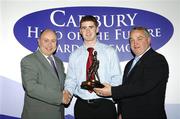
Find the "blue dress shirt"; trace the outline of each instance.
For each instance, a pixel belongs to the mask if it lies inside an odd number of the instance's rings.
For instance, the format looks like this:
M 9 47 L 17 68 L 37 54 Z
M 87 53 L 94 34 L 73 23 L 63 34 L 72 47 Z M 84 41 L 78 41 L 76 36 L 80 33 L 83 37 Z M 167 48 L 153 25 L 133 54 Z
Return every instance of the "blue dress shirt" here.
M 97 94 L 93 92 L 91 93 L 87 90 L 81 88 L 81 83 L 86 80 L 86 66 L 88 55 L 87 47 L 84 45 L 81 46 L 81 47 L 76 50 L 72 53 L 71 54 L 69 58 L 69 62 L 67 72 L 65 83 L 65 90 L 68 90 L 70 93 L 75 95 L 83 99 L 87 100 L 91 99 L 95 99 L 100 98 L 100 97 L 96 95 Z M 118 57 L 116 52 L 112 47 L 101 43 L 97 41 L 94 48 L 97 53 L 97 58 L 100 62 L 98 71 L 101 83 L 109 83 L 113 86 L 116 86 L 121 84 L 122 82 L 122 75 L 121 71 Z

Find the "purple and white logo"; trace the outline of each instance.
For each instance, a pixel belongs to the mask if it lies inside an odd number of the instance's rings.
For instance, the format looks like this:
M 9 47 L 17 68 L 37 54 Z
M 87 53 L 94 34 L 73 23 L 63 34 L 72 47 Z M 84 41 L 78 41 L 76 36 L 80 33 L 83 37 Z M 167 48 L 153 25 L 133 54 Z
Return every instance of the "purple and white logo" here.
M 160 48 L 164 45 L 169 41 L 173 34 L 174 29 L 172 23 L 166 18 L 158 14 L 148 11 L 136 9 L 129 8 L 113 7 L 67 7 L 63 8 L 59 8 L 49 9 L 31 13 L 19 19 L 16 23 L 14 27 L 14 34 L 16 38 L 23 46 L 31 51 L 35 51 L 37 48 L 37 39 L 41 31 L 48 28 L 55 30 L 58 36 L 58 45 L 56 55 L 60 58 L 65 62 L 68 62 L 69 55 L 77 48 L 83 43 L 81 37 L 79 33 L 79 22 L 83 15 L 91 15 L 95 16 L 98 20 L 100 29 L 100 32 L 98 36 L 98 40 L 113 47 L 117 50 L 120 61 L 124 61 L 128 60 L 132 58 L 130 51 L 129 40 L 128 42 L 129 36 L 129 32 L 132 27 L 137 26 L 143 26 L 149 29 L 152 39 L 152 46 L 155 50 Z

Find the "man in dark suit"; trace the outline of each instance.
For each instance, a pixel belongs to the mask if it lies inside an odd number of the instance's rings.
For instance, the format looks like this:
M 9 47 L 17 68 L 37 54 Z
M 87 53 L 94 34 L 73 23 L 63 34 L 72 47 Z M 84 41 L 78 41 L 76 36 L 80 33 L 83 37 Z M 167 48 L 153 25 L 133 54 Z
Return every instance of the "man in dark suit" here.
M 136 27 L 131 30 L 130 35 L 130 43 L 131 49 L 135 57 L 130 61 L 129 61 L 125 67 L 123 78 L 123 84 L 115 87 L 110 87 L 112 86 L 108 84 L 104 84 L 106 88 L 99 89 L 101 88 L 95 89 L 94 89 L 98 95 L 105 96 L 112 96 L 114 100 L 118 101 L 118 112 L 122 117 L 124 119 L 167 119 L 164 106 L 165 102 L 165 98 L 166 86 L 168 79 L 169 75 L 169 71 L 168 64 L 164 56 L 156 52 L 150 47 L 151 41 L 150 35 L 146 28 L 140 27 Z
M 24 105 L 22 115 L 22 119 L 63 119 L 64 117 L 64 107 L 61 103 L 63 102 L 63 88 L 65 76 L 63 64 L 61 60 L 53 55 L 56 49 L 57 39 L 56 33 L 49 29 L 45 29 L 41 34 L 39 39 L 38 40 L 38 45 L 39 47 L 37 51 L 25 57 L 21 60 L 21 68 L 22 82 L 25 93 Z M 54 63 L 55 64 L 55 68 L 53 68 Z M 48 59 L 51 58 L 52 62 Z

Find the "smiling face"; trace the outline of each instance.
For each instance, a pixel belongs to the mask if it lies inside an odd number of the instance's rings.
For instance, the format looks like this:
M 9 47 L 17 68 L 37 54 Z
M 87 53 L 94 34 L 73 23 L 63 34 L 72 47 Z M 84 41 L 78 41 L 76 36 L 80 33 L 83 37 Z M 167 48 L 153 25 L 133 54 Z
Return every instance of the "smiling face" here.
M 146 34 L 144 30 L 140 30 L 136 29 L 136 30 L 131 31 L 130 36 L 130 44 L 132 52 L 137 56 L 141 55 L 142 54 L 150 47 L 150 43 L 151 41 L 150 36 Z
M 51 30 L 45 30 L 41 35 L 39 39 L 38 38 L 38 43 L 40 51 L 44 54 L 48 56 L 52 55 L 55 51 L 57 46 L 56 47 L 57 41 L 57 37 L 55 33 Z
M 81 34 L 83 38 L 85 43 L 90 44 L 88 43 L 93 43 L 94 42 L 95 44 L 96 40 L 96 37 L 99 30 L 98 27 L 96 27 L 93 21 L 85 21 L 81 23 L 80 31 L 80 35 Z

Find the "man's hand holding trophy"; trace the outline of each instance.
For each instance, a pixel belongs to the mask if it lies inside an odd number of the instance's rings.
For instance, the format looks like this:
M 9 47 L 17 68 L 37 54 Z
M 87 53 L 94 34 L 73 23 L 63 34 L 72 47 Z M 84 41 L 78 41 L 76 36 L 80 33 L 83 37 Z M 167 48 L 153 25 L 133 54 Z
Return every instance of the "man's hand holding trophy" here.
M 100 79 L 98 73 L 99 63 L 100 63 L 98 59 L 97 61 L 97 51 L 94 51 L 93 57 L 93 61 L 91 66 L 90 67 L 87 72 L 88 78 L 86 81 L 82 82 L 81 87 L 83 89 L 84 89 L 88 90 L 93 91 L 93 88 L 103 88 L 104 86 L 105 85 L 101 84 Z

